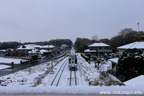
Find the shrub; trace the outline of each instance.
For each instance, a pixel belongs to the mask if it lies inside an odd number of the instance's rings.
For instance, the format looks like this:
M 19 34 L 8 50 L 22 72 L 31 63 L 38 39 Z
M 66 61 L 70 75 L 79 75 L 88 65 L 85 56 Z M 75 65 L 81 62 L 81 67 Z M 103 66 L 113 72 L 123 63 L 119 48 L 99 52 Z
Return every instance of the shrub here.
M 117 69 L 117 74 L 118 78 L 122 81 L 125 81 L 140 75 L 144 74 L 144 61 L 143 52 L 140 50 L 136 49 L 132 50 L 128 49 L 128 51 L 127 49 L 119 59 Z

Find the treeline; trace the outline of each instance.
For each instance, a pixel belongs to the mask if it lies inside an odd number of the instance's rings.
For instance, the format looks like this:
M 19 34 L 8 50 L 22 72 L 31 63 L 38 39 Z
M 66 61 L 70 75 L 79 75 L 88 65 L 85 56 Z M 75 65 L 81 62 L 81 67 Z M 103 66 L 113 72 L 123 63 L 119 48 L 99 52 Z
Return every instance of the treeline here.
M 23 43 L 15 42 L 0 42 L 0 49 L 6 49 L 10 48 L 15 49 L 20 45 L 25 44 L 31 44 L 44 45 L 50 45 L 48 44 L 53 45 L 55 45 L 53 46 L 59 47 L 63 44 L 69 45 L 68 46 L 70 49 L 73 44 L 71 40 L 69 39 L 57 39 L 55 40 L 46 41 L 36 42 L 27 42 Z
M 54 40 L 47 41 L 33 42 L 27 42 L 24 44 L 31 44 L 44 45 L 53 45 L 57 47 L 59 47 L 63 44 L 69 45 L 67 46 L 70 48 L 71 48 L 73 44 L 71 40 L 69 39 L 52 39 Z
M 114 51 L 112 52 L 115 52 L 117 47 L 130 43 L 137 41 L 144 41 L 144 32 L 142 31 L 138 32 L 133 30 L 134 29 L 128 28 L 126 28 L 122 30 L 118 33 L 118 35 L 111 38 L 112 39 L 105 38 L 98 40 L 92 40 L 85 38 L 77 38 L 75 44 L 74 43 L 76 51 L 79 52 L 84 52 L 84 50 L 88 48 L 88 44 L 89 45 L 96 42 L 100 42 L 105 43 L 110 45 L 112 50 Z
M 73 44 L 73 42 L 69 39 L 57 39 L 55 40 L 51 40 L 50 39 L 49 44 L 59 47 L 63 44 L 69 45 L 67 46 L 70 48 L 71 48 Z
M 14 49 L 18 48 L 16 47 L 22 44 L 21 43 L 13 41 L 14 42 L 0 42 L 0 49 L 6 49 L 10 48 Z

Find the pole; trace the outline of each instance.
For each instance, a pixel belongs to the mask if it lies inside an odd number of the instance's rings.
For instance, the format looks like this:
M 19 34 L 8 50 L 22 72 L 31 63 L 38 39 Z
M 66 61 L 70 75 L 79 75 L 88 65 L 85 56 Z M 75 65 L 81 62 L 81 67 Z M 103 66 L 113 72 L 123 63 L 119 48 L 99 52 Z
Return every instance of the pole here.
M 137 39 L 139 42 L 139 22 L 137 23 L 138 27 Z
M 138 27 L 138 33 L 139 31 L 139 22 L 137 23 Z

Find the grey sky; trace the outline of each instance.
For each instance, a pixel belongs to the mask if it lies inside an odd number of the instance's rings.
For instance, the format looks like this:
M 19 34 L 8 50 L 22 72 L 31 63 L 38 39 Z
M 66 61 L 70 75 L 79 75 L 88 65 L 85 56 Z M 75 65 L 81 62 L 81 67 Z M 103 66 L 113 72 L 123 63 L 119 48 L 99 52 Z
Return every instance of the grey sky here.
M 132 28 L 137 31 L 137 24 L 139 21 L 140 25 L 140 30 L 144 31 L 144 0 L 0 0 L 0 42 L 7 41 L 17 41 L 21 40 L 23 42 L 32 41 L 47 41 L 52 39 L 63 38 L 68 38 L 72 40 L 73 42 L 78 37 L 83 37 L 91 39 L 92 36 L 96 35 L 100 38 L 110 38 L 118 34 L 118 33 L 121 29 L 128 28 Z

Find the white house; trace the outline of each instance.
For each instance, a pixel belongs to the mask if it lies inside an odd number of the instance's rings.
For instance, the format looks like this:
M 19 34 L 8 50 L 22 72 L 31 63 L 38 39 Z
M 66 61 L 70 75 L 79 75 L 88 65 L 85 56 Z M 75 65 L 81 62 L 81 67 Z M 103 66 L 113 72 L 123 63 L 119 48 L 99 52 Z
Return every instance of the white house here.
M 128 44 L 118 47 L 117 48 L 119 52 L 119 56 L 121 56 L 125 50 L 129 49 L 133 50 L 134 49 L 139 49 L 143 51 L 144 54 L 144 41 L 141 41 L 137 42 L 139 41 Z

